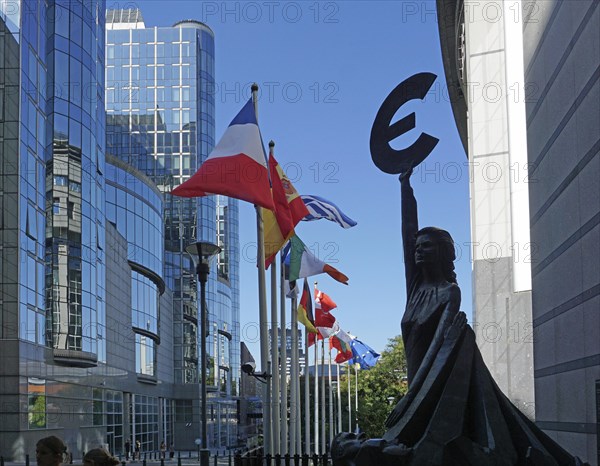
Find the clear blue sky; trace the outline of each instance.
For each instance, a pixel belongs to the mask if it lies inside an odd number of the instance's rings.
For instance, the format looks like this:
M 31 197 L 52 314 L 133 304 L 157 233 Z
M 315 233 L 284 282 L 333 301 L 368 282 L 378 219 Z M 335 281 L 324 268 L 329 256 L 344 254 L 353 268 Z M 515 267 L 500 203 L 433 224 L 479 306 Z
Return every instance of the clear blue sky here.
M 373 121 L 382 102 L 395 86 L 413 74 L 426 71 L 439 75 L 424 103 L 413 101 L 397 112 L 399 118 L 415 110 L 418 127 L 392 143 L 398 149 L 410 145 L 423 130 L 441 140 L 419 171 L 412 176 L 419 207 L 421 226 L 434 225 L 449 230 L 460 249 L 456 267 L 463 298 L 462 308 L 471 319 L 471 281 L 468 162 L 458 136 L 445 87 L 434 1 L 254 2 L 143 1 L 126 4 L 140 6 L 147 26 L 169 26 L 181 19 L 195 19 L 207 23 L 216 34 L 216 134 L 217 140 L 249 95 L 249 84 L 256 81 L 263 91 L 259 106 L 259 123 L 266 145 L 271 138 L 276 142 L 276 156 L 301 194 L 318 194 L 333 201 L 359 224 L 347 231 L 328 221 L 301 222 L 296 233 L 325 259 L 350 277 L 350 286 L 341 285 L 325 275 L 316 276 L 320 289 L 332 297 L 340 309 L 334 312 L 343 328 L 380 352 L 389 339 L 399 334 L 405 302 L 404 274 L 401 248 L 399 183 L 397 177 L 380 172 L 371 161 L 368 142 Z M 253 245 L 256 240 L 254 207 L 240 202 L 241 281 L 241 336 L 259 361 L 257 277 Z

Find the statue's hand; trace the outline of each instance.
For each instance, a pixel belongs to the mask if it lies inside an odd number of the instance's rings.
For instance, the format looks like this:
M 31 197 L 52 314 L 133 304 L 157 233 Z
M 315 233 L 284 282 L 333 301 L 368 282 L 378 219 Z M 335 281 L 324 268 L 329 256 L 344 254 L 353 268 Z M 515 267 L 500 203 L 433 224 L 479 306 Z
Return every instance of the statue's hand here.
M 407 456 L 411 453 L 412 449 L 403 444 L 390 444 L 384 447 L 382 451 L 383 454 L 395 457 Z
M 413 172 L 413 169 L 412 162 L 408 169 L 400 174 L 399 178 L 401 183 L 407 182 L 410 178 Z
M 390 413 L 387 418 L 385 422 L 385 427 L 389 428 L 393 426 L 398 422 L 402 415 L 404 410 L 404 404 L 402 403 L 398 403 Z
M 467 324 L 467 320 L 465 312 L 459 311 L 454 318 L 452 323 L 445 332 L 445 338 L 457 338 L 462 332 Z

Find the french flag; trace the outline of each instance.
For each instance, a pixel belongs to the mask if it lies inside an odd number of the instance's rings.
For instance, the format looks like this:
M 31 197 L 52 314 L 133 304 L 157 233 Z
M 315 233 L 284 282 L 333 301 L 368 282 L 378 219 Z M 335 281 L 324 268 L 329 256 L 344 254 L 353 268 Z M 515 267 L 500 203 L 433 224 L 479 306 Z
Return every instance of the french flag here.
M 216 146 L 195 174 L 182 184 L 171 191 L 173 195 L 184 197 L 198 197 L 214 194 L 219 194 L 243 200 L 273 211 L 274 206 L 270 189 L 266 157 L 252 99 L 250 99 L 232 121 Z

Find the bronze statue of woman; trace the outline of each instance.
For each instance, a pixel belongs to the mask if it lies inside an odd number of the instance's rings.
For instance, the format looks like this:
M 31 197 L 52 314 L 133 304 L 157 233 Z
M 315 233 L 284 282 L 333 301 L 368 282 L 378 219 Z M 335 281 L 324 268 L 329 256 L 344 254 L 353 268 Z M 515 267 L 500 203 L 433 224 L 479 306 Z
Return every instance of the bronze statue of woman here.
M 367 440 L 362 436 L 346 433 L 338 435 L 332 445 L 332 457 L 336 466 L 383 466 L 388 465 L 493 466 L 537 465 L 544 466 L 583 465 L 580 460 L 572 456 L 551 439 L 513 405 L 497 386 L 487 368 L 476 345 L 474 333 L 460 309 L 461 297 L 454 270 L 455 251 L 453 240 L 447 231 L 433 227 L 418 229 L 417 205 L 410 182 L 411 168 L 400 176 L 402 200 L 402 229 L 407 296 L 407 301 L 401 325 L 407 361 L 408 392 L 397 404 L 386 420 L 386 431 L 382 439 Z

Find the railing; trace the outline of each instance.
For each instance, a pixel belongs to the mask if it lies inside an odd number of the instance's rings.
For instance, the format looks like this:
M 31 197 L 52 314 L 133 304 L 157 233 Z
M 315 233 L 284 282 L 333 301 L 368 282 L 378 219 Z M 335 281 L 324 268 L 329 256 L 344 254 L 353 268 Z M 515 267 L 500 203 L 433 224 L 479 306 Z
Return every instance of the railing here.
M 243 453 L 238 450 L 235 453 L 231 450 L 224 450 L 221 452 L 214 452 L 210 457 L 210 464 L 215 466 L 223 464 L 223 458 L 229 466 L 330 466 L 332 463 L 327 453 L 320 455 L 315 454 L 311 455 L 263 455 L 263 449 L 260 447 Z M 173 465 L 176 460 L 177 466 L 182 466 L 182 457 L 185 465 L 190 465 L 190 459 L 194 462 L 198 461 L 198 457 L 192 456 L 193 451 L 183 452 L 179 451 L 171 457 L 168 450 L 164 456 L 157 450 L 155 451 L 148 451 L 140 453 L 141 458 L 136 460 L 138 465 L 145 466 L 149 463 L 156 465 L 159 461 L 161 466 Z M 125 460 L 124 455 L 117 455 L 121 462 L 121 466 L 128 466 L 129 462 Z M 30 466 L 30 461 L 29 454 L 25 457 L 25 466 Z M 4 456 L 0 455 L 0 466 L 5 466 L 5 460 Z
M 263 456 L 262 449 L 257 449 L 242 454 L 237 453 L 234 457 L 234 466 L 321 466 L 327 466 L 331 464 L 327 453 L 320 455 L 316 454 L 310 455 L 305 454 L 303 455 L 273 455 L 268 454 Z

